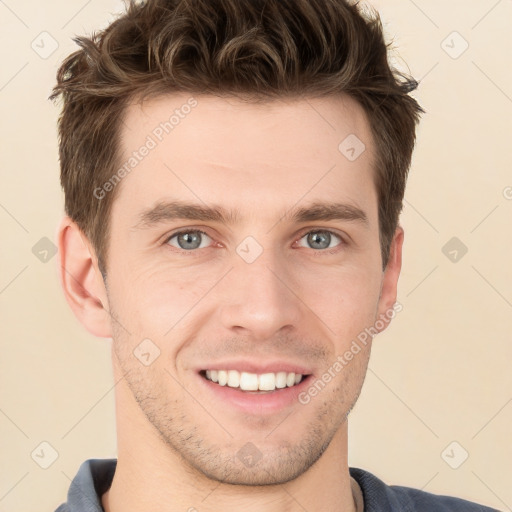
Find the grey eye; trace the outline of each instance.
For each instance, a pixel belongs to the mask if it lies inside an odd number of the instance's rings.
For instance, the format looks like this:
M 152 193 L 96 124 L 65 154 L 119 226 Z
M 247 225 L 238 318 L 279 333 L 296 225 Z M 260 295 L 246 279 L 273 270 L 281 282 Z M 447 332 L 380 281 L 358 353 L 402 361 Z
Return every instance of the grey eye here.
M 190 231 L 185 231 L 177 233 L 170 237 L 167 243 L 179 249 L 186 250 L 191 250 L 203 248 L 208 246 L 208 244 L 211 240 L 209 236 L 205 233 L 199 230 L 192 230 Z
M 324 230 L 322 231 L 312 231 L 308 233 L 301 238 L 301 241 L 306 239 L 307 247 L 320 250 L 334 247 L 340 243 L 341 243 L 341 238 L 337 235 L 329 231 Z M 336 242 L 337 238 L 337 243 L 332 244 L 332 242 Z M 299 244 L 304 247 L 305 245 Z

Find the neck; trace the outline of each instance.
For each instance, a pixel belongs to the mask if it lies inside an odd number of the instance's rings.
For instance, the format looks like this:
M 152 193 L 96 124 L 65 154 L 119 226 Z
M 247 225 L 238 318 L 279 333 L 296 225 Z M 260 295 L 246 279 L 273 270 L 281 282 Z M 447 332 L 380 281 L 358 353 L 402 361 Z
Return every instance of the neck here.
M 351 480 L 346 463 L 340 455 L 339 445 L 334 439 L 329 448 L 319 460 L 305 473 L 286 484 L 269 486 L 248 486 L 224 484 L 207 478 L 191 468 L 178 464 L 160 449 L 155 451 L 146 443 L 141 443 L 142 450 L 119 450 L 118 464 L 111 489 L 103 496 L 102 503 L 106 512 L 149 512 L 157 509 L 162 512 L 211 512 L 222 510 L 228 512 L 240 510 L 274 512 L 302 512 L 306 510 L 321 510 L 327 512 L 356 512 Z M 336 448 L 336 454 L 331 447 Z

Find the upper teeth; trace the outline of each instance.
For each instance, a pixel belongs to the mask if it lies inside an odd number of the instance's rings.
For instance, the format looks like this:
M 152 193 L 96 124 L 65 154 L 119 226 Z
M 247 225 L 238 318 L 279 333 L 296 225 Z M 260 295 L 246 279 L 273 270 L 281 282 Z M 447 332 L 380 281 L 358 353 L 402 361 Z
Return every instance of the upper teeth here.
M 280 388 L 290 387 L 299 383 L 302 379 L 303 375 L 299 374 L 283 372 L 259 374 L 244 372 L 239 372 L 236 370 L 206 370 L 206 378 L 223 386 L 227 386 L 248 391 L 255 391 L 259 390 L 266 391 L 271 391 Z

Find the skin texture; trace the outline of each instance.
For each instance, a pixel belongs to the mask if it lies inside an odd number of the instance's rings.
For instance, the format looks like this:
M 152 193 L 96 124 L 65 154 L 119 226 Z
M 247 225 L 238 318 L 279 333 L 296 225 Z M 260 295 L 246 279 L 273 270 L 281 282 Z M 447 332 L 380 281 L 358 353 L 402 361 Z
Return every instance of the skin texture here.
M 246 510 L 253 511 L 356 511 L 347 460 L 348 414 L 360 394 L 370 354 L 371 341 L 306 405 L 297 401 L 275 412 L 256 410 L 244 413 L 207 390 L 197 369 L 230 359 L 264 362 L 279 360 L 304 366 L 319 379 L 348 348 L 358 335 L 394 306 L 404 232 L 397 228 L 386 270 L 382 270 L 373 164 L 373 142 L 363 109 L 348 97 L 283 100 L 253 105 L 234 98 L 195 96 L 198 104 L 120 181 L 112 211 L 106 286 L 100 274 L 92 245 L 69 218 L 63 218 L 59 232 L 62 284 L 70 306 L 83 325 L 96 336 L 112 339 L 118 439 L 118 465 L 111 490 L 102 497 L 106 511 L 185 511 Z M 124 121 L 122 145 L 126 159 L 145 143 L 156 127 L 190 99 L 190 94 L 176 94 L 129 105 Z M 237 211 L 237 221 L 227 224 L 214 220 L 172 219 L 141 227 L 140 213 L 162 201 L 178 200 Z M 368 222 L 344 219 L 297 222 L 283 216 L 293 208 L 331 202 L 347 204 L 364 212 Z M 355 161 L 348 160 L 337 147 L 349 134 L 356 134 L 367 148 Z M 181 229 L 206 232 L 199 249 L 180 250 L 177 237 L 169 238 Z M 263 251 L 251 264 L 242 258 L 236 248 L 251 236 Z M 160 355 L 147 367 L 133 353 L 146 338 Z M 255 446 L 261 458 L 252 467 L 242 463 L 237 454 L 248 442 Z M 333 232 L 328 249 L 310 244 L 309 231 Z

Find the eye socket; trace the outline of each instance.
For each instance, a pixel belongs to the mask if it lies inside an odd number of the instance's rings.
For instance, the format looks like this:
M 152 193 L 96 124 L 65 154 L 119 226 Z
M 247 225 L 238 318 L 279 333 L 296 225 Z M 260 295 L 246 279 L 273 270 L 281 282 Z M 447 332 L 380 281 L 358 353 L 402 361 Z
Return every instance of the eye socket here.
M 212 240 L 204 231 L 198 230 L 185 230 L 176 233 L 169 237 L 166 242 L 168 244 L 179 249 L 188 251 L 207 247 L 209 244 L 205 240 L 205 238 L 211 242 Z
M 327 230 L 314 230 L 310 231 L 301 237 L 298 243 L 301 247 L 305 247 L 310 248 L 317 250 L 323 250 L 335 247 L 341 244 L 343 241 L 340 236 L 331 231 Z M 306 238 L 306 243 L 311 245 L 302 245 L 300 242 Z M 337 238 L 338 242 L 333 245 Z

